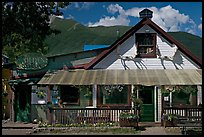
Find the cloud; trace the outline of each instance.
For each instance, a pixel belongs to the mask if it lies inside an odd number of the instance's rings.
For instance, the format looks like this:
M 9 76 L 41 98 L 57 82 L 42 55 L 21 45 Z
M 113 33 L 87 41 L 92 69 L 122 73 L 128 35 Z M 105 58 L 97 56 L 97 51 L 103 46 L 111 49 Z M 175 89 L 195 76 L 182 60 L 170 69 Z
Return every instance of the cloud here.
M 169 5 L 164 7 L 163 7 L 159 9 L 155 7 L 145 7 L 139 8 L 135 7 L 127 10 L 126 13 L 126 15 L 135 17 L 139 17 L 139 12 L 144 9 L 147 8 L 153 11 L 153 16 L 152 20 L 163 29 L 166 31 L 180 31 L 183 24 L 191 24 L 193 28 L 191 29 L 193 30 L 195 24 L 190 18 L 188 15 L 181 14 L 178 10 L 174 9 Z
M 202 23 L 199 25 L 198 24 L 198 28 L 200 29 L 201 32 L 202 30 Z M 202 17 L 200 18 L 201 20 L 202 21 Z
M 113 14 L 117 12 L 119 12 L 119 14 L 124 14 L 125 12 L 123 8 L 124 7 L 119 6 L 121 5 L 116 4 L 114 5 L 112 4 L 108 6 L 107 10 L 108 12 Z
M 118 13 L 120 14 L 116 17 L 112 16 L 113 17 L 107 16 L 102 17 L 99 21 L 94 23 L 90 22 L 88 24 L 89 27 L 104 26 L 108 26 L 123 25 L 128 26 L 130 22 L 130 20 L 129 20 L 127 15 L 125 15 L 125 11 L 120 5 L 116 4 L 114 5 L 112 4 L 107 7 L 107 11 L 112 14 Z
M 163 29 L 163 30 L 168 32 L 179 31 L 186 29 L 187 32 L 195 34 L 197 28 L 196 24 L 189 16 L 179 12 L 180 11 L 173 8 L 173 7 L 169 5 L 164 7 L 159 8 L 153 7 L 134 7 L 126 10 L 122 9 L 124 8 L 118 4 L 110 4 L 107 8 L 107 12 L 113 14 L 113 16 L 107 16 L 103 17 L 98 21 L 94 23 L 90 22 L 88 24 L 89 27 L 100 26 L 98 25 L 105 26 L 123 25 L 128 26 L 130 22 L 130 21 L 128 17 L 132 17 L 139 18 L 139 12 L 146 8 L 151 9 L 149 10 L 153 11 L 153 16 L 152 21 L 153 21 Z M 200 30 L 201 28 L 202 30 L 202 26 L 201 24 L 198 26 Z M 187 25 L 188 27 L 185 26 Z
M 57 18 L 64 19 L 64 16 L 60 15 L 62 16 L 56 16 Z
M 73 7 L 78 9 L 79 10 L 86 9 L 86 10 L 90 8 L 90 7 L 96 3 L 93 2 L 71 2 L 71 4 Z
M 111 16 L 113 17 L 106 16 L 102 18 L 97 22 L 93 23 L 89 22 L 88 25 L 88 27 L 104 26 L 110 26 L 123 25 L 128 26 L 128 25 L 130 22 L 130 20 L 125 17 L 124 17 L 120 15 L 117 17 Z
M 66 19 L 74 19 L 74 18 L 70 13 L 67 18 L 66 16 Z

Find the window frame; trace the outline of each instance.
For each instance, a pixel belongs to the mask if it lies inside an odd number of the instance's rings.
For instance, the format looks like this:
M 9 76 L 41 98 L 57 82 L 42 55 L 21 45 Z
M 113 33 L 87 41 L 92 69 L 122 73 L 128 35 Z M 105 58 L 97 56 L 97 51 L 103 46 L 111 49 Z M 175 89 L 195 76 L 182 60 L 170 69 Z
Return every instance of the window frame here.
M 77 102 L 66 102 L 66 100 L 63 100 L 63 105 L 75 105 L 79 106 L 80 104 L 80 92 L 78 92 L 78 97 Z M 62 100 L 62 95 L 63 97 L 62 92 L 65 94 L 66 91 L 62 91 L 62 88 L 66 87 L 64 86 L 69 87 L 67 86 L 71 87 L 71 85 L 64 85 L 60 87 L 60 97 Z
M 136 58 L 156 58 L 156 33 L 136 33 L 135 36 L 135 45 L 136 43 L 137 53 Z M 137 39 L 138 35 L 151 35 L 153 37 L 152 46 L 142 46 L 145 47 L 153 47 L 153 52 L 148 54 L 143 53 L 139 53 L 139 50 L 138 49 L 141 47 L 143 47 L 139 45 L 137 40 L 139 39 Z
M 102 108 L 107 107 L 112 108 L 116 107 L 117 108 L 118 107 L 131 108 L 131 98 L 130 100 L 131 92 L 131 85 L 126 85 L 127 87 L 127 93 L 128 91 L 127 96 L 127 104 L 101 104 L 100 101 L 100 95 L 101 89 L 100 91 L 100 86 L 104 86 L 102 85 L 97 85 L 97 107 Z

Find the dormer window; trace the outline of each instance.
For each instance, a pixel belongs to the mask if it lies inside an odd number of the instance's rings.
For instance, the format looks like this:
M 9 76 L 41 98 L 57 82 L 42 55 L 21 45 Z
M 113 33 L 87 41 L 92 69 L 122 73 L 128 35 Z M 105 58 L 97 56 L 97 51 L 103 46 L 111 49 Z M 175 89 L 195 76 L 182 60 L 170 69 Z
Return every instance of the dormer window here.
M 136 35 L 136 39 L 137 53 L 136 57 L 141 58 L 155 58 L 156 56 L 156 34 L 154 33 L 137 33 Z

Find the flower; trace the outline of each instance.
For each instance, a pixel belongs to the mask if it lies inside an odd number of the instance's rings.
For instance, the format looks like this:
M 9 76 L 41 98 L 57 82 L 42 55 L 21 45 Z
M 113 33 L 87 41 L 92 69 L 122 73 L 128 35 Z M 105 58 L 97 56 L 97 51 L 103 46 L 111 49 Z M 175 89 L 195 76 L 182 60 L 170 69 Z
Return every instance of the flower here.
M 124 111 L 120 113 L 119 118 L 124 119 L 138 119 L 139 117 L 139 116 L 133 113 L 129 112 L 124 112 Z
M 160 118 L 163 120 L 167 121 L 171 121 L 175 119 L 175 120 L 178 119 L 178 116 L 174 114 L 162 114 L 164 115 Z
M 44 90 L 39 90 L 41 91 L 37 92 L 37 96 L 42 99 L 46 96 L 46 94 Z

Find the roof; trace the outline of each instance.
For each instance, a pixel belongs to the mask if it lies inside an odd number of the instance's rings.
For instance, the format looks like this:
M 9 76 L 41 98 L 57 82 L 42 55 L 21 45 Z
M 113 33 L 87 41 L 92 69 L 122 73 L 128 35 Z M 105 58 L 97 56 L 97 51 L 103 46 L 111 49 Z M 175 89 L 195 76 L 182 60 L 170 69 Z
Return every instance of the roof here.
M 186 69 L 178 70 L 172 69 L 160 70 L 156 69 L 150 70 L 138 70 L 140 69 L 132 70 L 106 70 L 102 69 L 94 70 L 79 70 L 75 69 L 77 70 L 71 70 L 67 71 L 65 70 L 61 70 L 56 72 L 50 73 L 45 74 L 44 77 L 36 84 L 47 85 L 95 85 L 93 84 L 102 85 L 130 84 L 137 85 L 143 85 L 147 86 L 160 85 L 202 85 L 202 69 Z
M 201 67 L 202 67 L 202 61 L 197 57 L 193 55 L 191 51 L 190 51 L 181 43 L 176 40 L 170 35 L 162 29 L 156 24 L 148 18 L 143 18 L 141 21 L 129 30 L 122 36 L 112 44 L 109 48 L 105 50 L 100 54 L 93 60 L 85 66 L 85 69 L 90 69 L 99 62 L 105 57 L 113 51 L 118 46 L 124 42 L 126 40 L 138 30 L 145 25 L 149 25 L 152 28 L 159 34 L 173 44 L 177 45 L 178 49 L 183 53 L 186 55 L 197 64 Z

